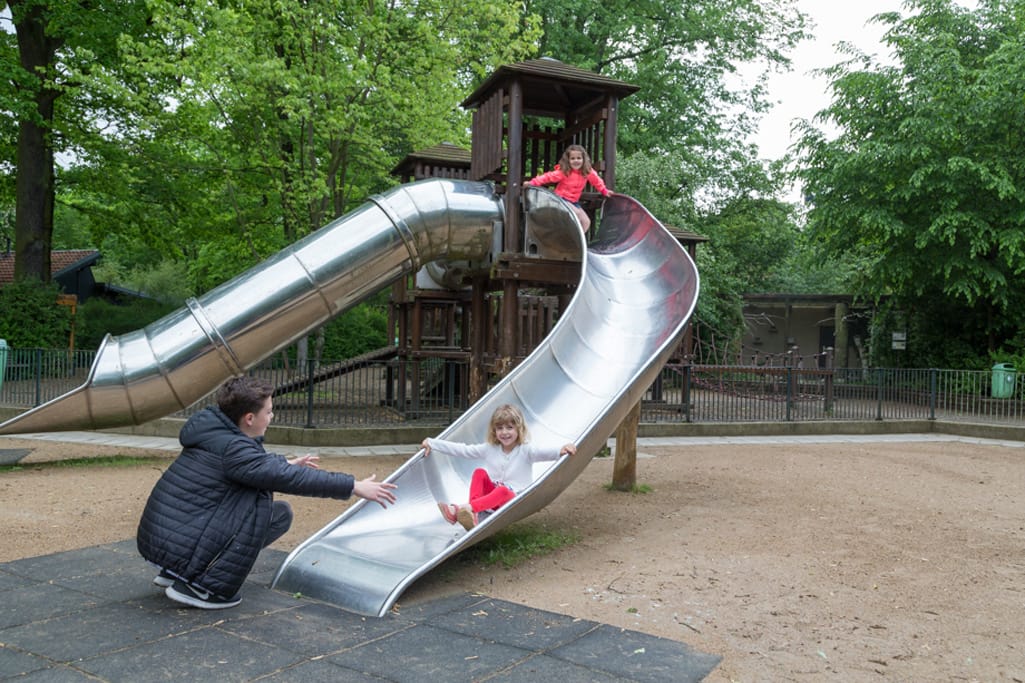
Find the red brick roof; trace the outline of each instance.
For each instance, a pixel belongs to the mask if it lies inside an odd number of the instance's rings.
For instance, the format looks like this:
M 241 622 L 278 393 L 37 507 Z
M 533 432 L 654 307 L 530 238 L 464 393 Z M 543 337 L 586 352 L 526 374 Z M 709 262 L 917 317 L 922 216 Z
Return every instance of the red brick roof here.
M 81 262 L 95 260 L 100 253 L 96 250 L 53 250 L 51 254 L 51 276 L 53 277 L 66 270 L 70 269 Z M 13 282 L 14 274 L 14 252 L 0 252 L 0 287 Z

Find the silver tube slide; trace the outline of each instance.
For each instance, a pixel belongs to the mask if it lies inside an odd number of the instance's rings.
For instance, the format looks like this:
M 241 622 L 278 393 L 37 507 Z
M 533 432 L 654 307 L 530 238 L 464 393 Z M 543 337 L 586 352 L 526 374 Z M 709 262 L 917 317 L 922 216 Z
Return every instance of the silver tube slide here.
M 697 301 L 699 282 L 696 267 L 679 242 L 635 200 L 619 194 L 607 199 L 598 236 L 585 255 L 578 290 L 556 325 L 538 348 L 439 436 L 444 439 L 474 443 L 484 441 L 493 409 L 510 402 L 523 410 L 533 441 L 557 446 L 571 441 L 578 445 L 577 455 L 534 466 L 535 483 L 469 532 L 445 522 L 436 507 L 439 501 L 466 502 L 474 461 L 418 452 L 387 479 L 397 484 L 397 504 L 387 509 L 361 499 L 289 554 L 278 571 L 273 584 L 278 589 L 320 599 L 368 616 L 384 616 L 410 583 L 451 556 L 544 507 L 572 483 L 646 391 L 678 342 Z M 565 203 L 546 190 L 525 187 L 527 233 L 534 236 L 561 236 L 582 257 L 586 253 L 578 221 Z M 540 252 L 553 253 L 564 246 L 542 245 Z
M 452 260 L 489 268 L 488 258 L 501 234 L 504 206 L 490 184 L 449 180 L 428 180 L 401 186 L 378 197 L 313 233 L 268 260 L 139 331 L 104 339 L 84 385 L 1 424 L 0 434 L 104 428 L 140 424 L 185 408 L 208 394 L 229 377 L 240 374 L 397 279 L 435 260 Z

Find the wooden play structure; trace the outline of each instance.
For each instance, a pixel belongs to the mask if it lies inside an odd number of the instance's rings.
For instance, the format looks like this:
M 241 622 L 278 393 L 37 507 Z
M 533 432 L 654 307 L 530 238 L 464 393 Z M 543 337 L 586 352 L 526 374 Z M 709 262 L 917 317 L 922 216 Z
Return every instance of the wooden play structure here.
M 391 327 L 395 334 L 399 373 L 413 373 L 413 377 L 399 377 L 398 386 L 424 386 L 430 372 L 452 379 L 445 365 L 457 367 L 455 379 L 470 404 L 482 396 L 491 384 L 528 355 L 553 327 L 579 279 L 580 262 L 540 252 L 535 246 L 522 218 L 521 190 L 528 179 L 555 167 L 565 147 L 576 142 L 589 150 L 595 168 L 610 189 L 615 190 L 617 119 L 620 100 L 637 91 L 639 87 L 550 59 L 537 59 L 499 67 L 461 105 L 473 112 L 471 150 L 445 143 L 407 155 L 392 171 L 404 182 L 433 178 L 454 178 L 493 182 L 506 207 L 502 248 L 488 274 L 471 276 L 454 288 L 423 288 L 414 277 L 405 279 L 392 288 Z M 600 230 L 600 223 L 594 220 L 602 199 L 596 192 L 585 192 L 580 201 L 593 220 L 592 236 Z M 692 253 L 698 238 L 685 243 Z

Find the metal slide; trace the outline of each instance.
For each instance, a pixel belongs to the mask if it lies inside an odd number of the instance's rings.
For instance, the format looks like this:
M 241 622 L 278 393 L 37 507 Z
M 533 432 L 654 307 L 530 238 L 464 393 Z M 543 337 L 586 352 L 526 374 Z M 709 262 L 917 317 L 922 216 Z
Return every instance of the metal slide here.
M 473 461 L 416 454 L 387 479 L 398 483 L 398 504 L 386 510 L 361 500 L 290 554 L 275 577 L 275 587 L 326 600 L 365 615 L 384 615 L 407 586 L 448 557 L 544 507 L 575 479 L 650 385 L 674 347 L 697 301 L 697 269 L 682 247 L 635 199 L 615 194 L 606 201 L 599 236 L 583 257 L 580 286 L 552 332 L 529 357 L 439 436 L 472 443 L 483 440 L 493 408 L 507 402 L 522 406 L 534 441 L 557 445 L 575 441 L 578 455 L 535 467 L 536 483 L 469 533 L 444 522 L 435 503 L 465 500 Z M 226 378 L 241 373 L 402 276 L 441 261 L 440 277 L 488 269 L 502 245 L 503 206 L 490 183 L 426 179 L 380 195 L 264 262 L 140 331 L 105 339 L 83 386 L 0 424 L 0 434 L 103 428 L 140 424 L 187 407 L 216 389 Z M 527 252 L 545 258 L 582 259 L 586 250 L 578 222 L 565 203 L 546 189 L 525 188 Z
M 99 429 L 143 423 L 176 412 L 203 398 L 231 376 L 238 375 L 404 275 L 438 260 L 457 264 L 465 270 L 487 269 L 500 241 L 504 207 L 490 184 L 464 181 L 428 180 L 395 188 L 329 224 L 262 263 L 139 331 L 104 339 L 84 385 L 0 424 L 0 434 Z
M 439 436 L 451 440 L 476 443 L 484 440 L 491 414 L 502 403 L 521 406 L 533 441 L 556 445 L 573 442 L 579 446 L 575 456 L 536 465 L 533 485 L 469 532 L 445 522 L 437 508 L 438 501 L 465 501 L 474 461 L 419 452 L 387 479 L 398 485 L 396 505 L 386 509 L 362 499 L 288 555 L 273 581 L 276 588 L 317 598 L 367 616 L 383 616 L 413 581 L 456 553 L 544 507 L 570 485 L 646 391 L 675 346 L 698 298 L 697 268 L 677 240 L 634 199 L 615 194 L 606 201 L 598 239 L 591 244 L 584 260 L 579 289 L 548 338 L 526 359 Z M 526 189 L 528 236 L 580 234 L 578 222 L 562 201 L 545 191 Z

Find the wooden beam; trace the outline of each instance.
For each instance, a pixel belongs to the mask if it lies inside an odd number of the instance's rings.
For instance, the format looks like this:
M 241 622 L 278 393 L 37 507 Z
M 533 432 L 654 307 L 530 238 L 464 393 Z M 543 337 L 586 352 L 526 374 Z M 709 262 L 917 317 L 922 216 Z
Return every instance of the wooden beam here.
M 544 284 L 552 283 L 566 285 L 575 285 L 579 283 L 581 267 L 580 262 L 574 261 L 550 260 L 529 258 L 513 254 L 501 254 L 492 269 L 491 275 L 493 279 Z

